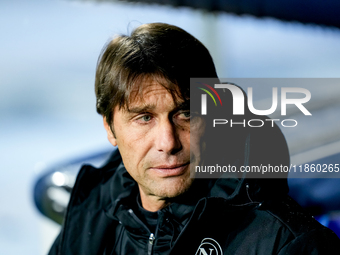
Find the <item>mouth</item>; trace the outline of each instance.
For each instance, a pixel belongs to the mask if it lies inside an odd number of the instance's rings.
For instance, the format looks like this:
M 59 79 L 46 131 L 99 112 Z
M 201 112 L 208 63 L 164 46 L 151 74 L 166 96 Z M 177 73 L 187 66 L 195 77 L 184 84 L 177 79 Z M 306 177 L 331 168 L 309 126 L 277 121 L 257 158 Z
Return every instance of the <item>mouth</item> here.
M 190 162 L 182 164 L 172 164 L 174 165 L 169 164 L 161 165 L 154 167 L 150 168 L 150 170 L 154 171 L 158 176 L 163 177 L 170 177 L 177 176 L 181 175 L 185 173 L 189 167 Z

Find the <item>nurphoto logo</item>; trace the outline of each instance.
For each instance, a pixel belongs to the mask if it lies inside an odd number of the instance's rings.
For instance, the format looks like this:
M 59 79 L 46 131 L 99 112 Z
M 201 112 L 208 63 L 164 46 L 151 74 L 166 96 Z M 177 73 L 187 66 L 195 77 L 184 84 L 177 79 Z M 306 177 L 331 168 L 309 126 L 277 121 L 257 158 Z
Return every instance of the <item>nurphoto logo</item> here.
M 201 113 L 202 115 L 206 115 L 207 113 L 207 96 L 206 94 L 202 94 L 201 97 Z M 220 97 L 216 90 L 209 85 L 204 83 L 200 83 L 210 89 L 217 97 L 219 101 L 221 106 L 222 106 L 222 102 Z M 199 87 L 197 87 L 207 93 L 212 99 L 214 101 L 215 105 L 216 107 L 217 105 L 216 101 L 213 95 L 206 89 Z
M 205 93 L 201 95 L 201 115 L 208 115 L 207 96 L 208 94 L 216 106 L 218 105 L 216 98 L 217 98 L 221 106 L 223 106 L 221 98 L 217 91 L 218 89 L 229 90 L 231 94 L 233 103 L 232 104 L 232 115 L 245 115 L 245 97 L 247 100 L 247 105 L 250 112 L 255 115 L 262 116 L 269 115 L 273 113 L 277 110 L 279 101 L 278 98 L 278 87 L 272 87 L 272 103 L 270 108 L 261 110 L 254 107 L 253 92 L 253 87 L 247 87 L 248 96 L 246 97 L 245 96 L 241 88 L 232 83 L 219 84 L 215 84 L 214 88 L 206 83 L 197 82 L 206 87 L 207 88 L 197 87 Z M 282 87 L 280 92 L 281 95 L 280 100 L 281 116 L 285 116 L 287 113 L 287 105 L 295 105 L 304 115 L 308 116 L 312 115 L 303 104 L 307 103 L 311 99 L 311 95 L 310 91 L 304 88 L 292 87 Z M 279 121 L 283 127 L 294 127 L 299 123 L 294 119 L 286 119 L 282 120 L 278 119 L 255 119 L 245 120 L 242 122 L 234 122 L 230 119 L 213 119 L 213 128 L 217 125 L 224 125 L 229 123 L 231 127 L 236 124 L 240 124 L 244 126 L 255 127 L 264 127 L 265 121 L 270 122 L 272 127 L 274 127 L 274 122 Z M 301 98 L 288 98 L 287 93 L 294 93 L 304 96 Z M 287 124 L 291 122 L 291 126 Z

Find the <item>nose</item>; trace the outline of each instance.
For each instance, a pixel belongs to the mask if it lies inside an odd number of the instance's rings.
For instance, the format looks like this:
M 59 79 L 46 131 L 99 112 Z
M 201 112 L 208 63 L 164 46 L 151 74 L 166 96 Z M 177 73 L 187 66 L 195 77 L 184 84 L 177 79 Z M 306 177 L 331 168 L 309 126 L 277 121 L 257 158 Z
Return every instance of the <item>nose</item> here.
M 175 154 L 182 149 L 182 145 L 180 139 L 178 131 L 178 127 L 176 127 L 174 123 L 170 120 L 168 119 L 160 122 L 157 130 L 156 137 L 156 147 L 158 151 L 168 153 L 166 154 L 173 155 Z

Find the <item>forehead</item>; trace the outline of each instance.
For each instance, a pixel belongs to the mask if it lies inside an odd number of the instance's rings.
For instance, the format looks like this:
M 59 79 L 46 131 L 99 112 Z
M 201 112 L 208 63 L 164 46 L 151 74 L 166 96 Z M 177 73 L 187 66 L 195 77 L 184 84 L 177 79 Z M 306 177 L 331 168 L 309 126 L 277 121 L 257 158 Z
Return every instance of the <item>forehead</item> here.
M 136 105 L 152 103 L 152 101 L 166 100 L 170 100 L 175 105 L 181 104 L 184 100 L 180 98 L 178 89 L 177 85 L 172 85 L 171 87 L 167 86 L 166 82 L 161 83 L 155 80 L 151 79 L 144 79 L 143 81 L 135 85 L 131 91 L 129 96 L 128 103 L 126 109 L 128 109 Z

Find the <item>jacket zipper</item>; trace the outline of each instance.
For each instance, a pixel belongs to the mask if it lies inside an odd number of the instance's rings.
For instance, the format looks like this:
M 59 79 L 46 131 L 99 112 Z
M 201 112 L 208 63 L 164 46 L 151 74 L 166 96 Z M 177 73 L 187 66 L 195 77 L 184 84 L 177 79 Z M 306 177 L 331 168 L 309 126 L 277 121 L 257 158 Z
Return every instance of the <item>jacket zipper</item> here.
M 148 250 L 148 255 L 151 255 L 152 254 L 152 250 L 155 238 L 154 234 L 152 232 L 149 237 Z
M 152 250 L 154 243 L 155 239 L 155 235 L 152 233 L 150 233 L 150 230 L 148 228 L 134 213 L 132 209 L 129 209 L 128 211 L 133 218 L 149 232 L 150 234 L 149 238 L 148 239 L 148 246 L 147 244 L 148 250 L 148 255 L 152 255 Z M 158 231 L 158 223 L 156 229 L 156 235 Z

